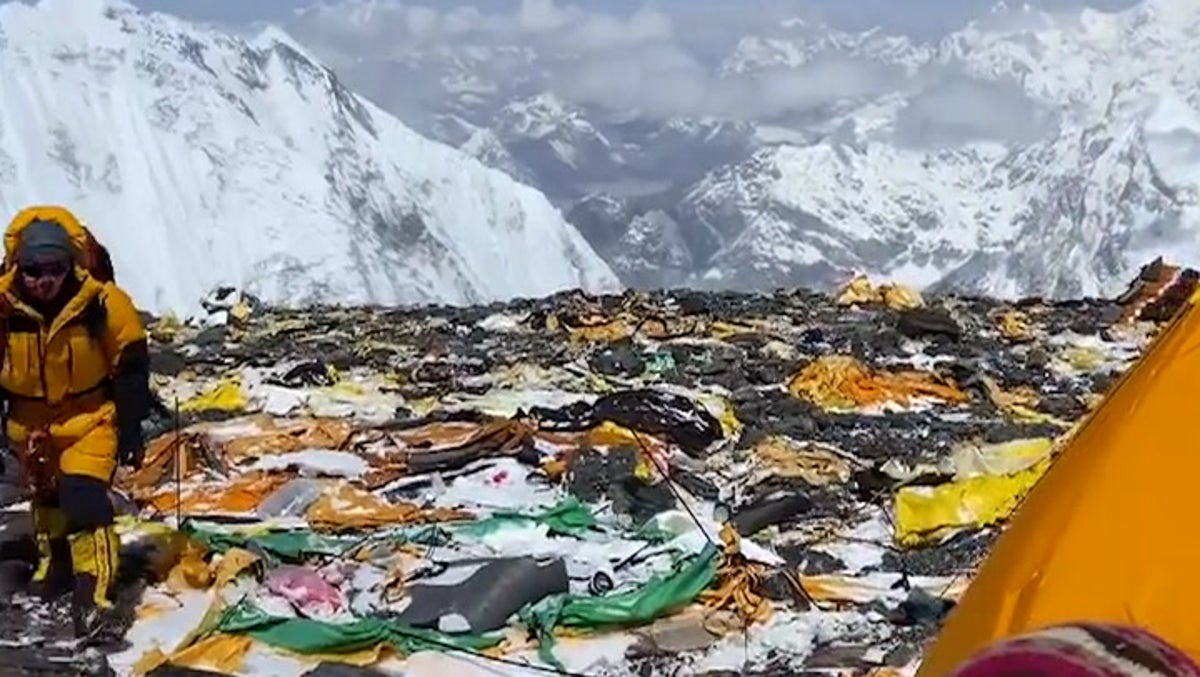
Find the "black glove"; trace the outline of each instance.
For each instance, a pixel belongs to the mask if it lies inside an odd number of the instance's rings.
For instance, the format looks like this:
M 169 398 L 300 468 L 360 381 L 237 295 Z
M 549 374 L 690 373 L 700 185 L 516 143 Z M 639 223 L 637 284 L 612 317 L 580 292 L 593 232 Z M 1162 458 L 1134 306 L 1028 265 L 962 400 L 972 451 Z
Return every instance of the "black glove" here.
M 139 469 L 145 452 L 141 423 L 148 414 L 150 399 L 147 349 L 144 342 L 138 342 L 127 347 L 121 358 L 112 386 L 112 393 L 116 411 L 116 423 L 118 442 L 118 460 L 121 465 Z
M 144 457 L 145 447 L 141 432 L 140 421 L 133 424 L 125 423 L 118 421 L 118 460 L 120 465 L 129 467 L 135 470 L 140 468 Z

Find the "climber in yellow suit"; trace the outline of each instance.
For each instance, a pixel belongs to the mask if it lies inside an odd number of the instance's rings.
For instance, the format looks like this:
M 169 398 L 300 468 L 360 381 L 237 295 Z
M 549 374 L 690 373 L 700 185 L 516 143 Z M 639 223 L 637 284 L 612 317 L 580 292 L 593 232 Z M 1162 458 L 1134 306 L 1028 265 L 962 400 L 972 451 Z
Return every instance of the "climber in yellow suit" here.
M 150 402 L 146 332 L 129 295 L 106 278 L 88 257 L 97 245 L 73 214 L 61 207 L 32 207 L 19 212 L 5 232 L 5 268 L 0 280 L 0 346 L 0 392 L 6 404 L 6 433 L 11 450 L 33 495 L 34 528 L 40 555 L 32 587 L 47 597 L 66 592 L 72 586 L 71 609 L 76 636 L 87 636 L 103 626 L 117 569 L 119 546 L 109 488 L 118 465 L 138 467 L 144 450 L 140 427 Z

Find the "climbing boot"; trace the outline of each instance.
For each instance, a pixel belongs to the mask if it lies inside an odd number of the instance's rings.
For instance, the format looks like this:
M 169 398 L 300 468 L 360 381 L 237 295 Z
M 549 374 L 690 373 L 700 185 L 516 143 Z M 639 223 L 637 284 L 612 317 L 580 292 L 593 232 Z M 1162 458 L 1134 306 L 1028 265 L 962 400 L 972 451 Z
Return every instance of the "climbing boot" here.
M 118 564 L 120 543 L 114 527 L 110 525 L 92 530 L 75 533 L 69 537 L 74 577 L 74 587 L 71 604 L 71 613 L 76 639 L 84 639 L 94 636 L 104 629 L 108 613 L 113 607 L 111 597 Z
M 37 566 L 30 582 L 30 593 L 48 601 L 61 595 L 72 588 L 72 557 L 66 534 L 66 522 L 64 514 L 58 508 L 35 507 L 32 512 L 38 556 Z

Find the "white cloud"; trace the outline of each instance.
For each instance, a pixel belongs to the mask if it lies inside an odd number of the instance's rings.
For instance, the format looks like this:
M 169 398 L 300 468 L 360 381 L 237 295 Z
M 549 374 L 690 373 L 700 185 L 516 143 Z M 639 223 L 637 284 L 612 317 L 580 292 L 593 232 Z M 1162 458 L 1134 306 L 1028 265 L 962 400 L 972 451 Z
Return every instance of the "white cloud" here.
M 640 6 L 598 11 L 563 0 L 520 0 L 501 10 L 477 0 L 477 6 L 438 4 L 437 0 L 350 0 L 336 4 L 322 4 L 300 12 L 287 27 L 298 39 L 341 64 L 352 63 L 354 54 L 374 63 L 348 75 L 353 85 L 381 102 L 411 104 L 414 96 L 432 97 L 427 103 L 438 106 L 438 68 L 452 61 L 419 57 L 432 52 L 454 56 L 461 74 L 463 63 L 475 77 L 528 93 L 544 87 L 571 101 L 656 116 L 714 116 L 754 119 L 798 113 L 854 97 L 872 97 L 901 89 L 922 91 L 897 122 L 897 131 L 910 143 L 930 143 L 932 138 L 978 134 L 985 138 L 1024 136 L 1031 128 L 1028 105 L 1017 89 L 965 90 L 965 84 L 929 89 L 925 72 L 919 81 L 907 77 L 898 66 L 832 54 L 810 60 L 800 67 L 718 76 L 719 63 L 744 35 L 780 36 L 782 20 L 797 16 L 795 0 L 708 2 L 690 0 L 647 0 Z M 385 56 L 406 66 L 394 68 L 390 77 L 378 61 Z
M 898 114 L 895 127 L 895 138 L 900 144 L 917 147 L 949 147 L 975 140 L 1033 142 L 1055 131 L 1057 120 L 1048 112 L 1036 105 L 1015 83 L 979 80 L 962 74 L 942 72 L 923 89 L 911 97 Z

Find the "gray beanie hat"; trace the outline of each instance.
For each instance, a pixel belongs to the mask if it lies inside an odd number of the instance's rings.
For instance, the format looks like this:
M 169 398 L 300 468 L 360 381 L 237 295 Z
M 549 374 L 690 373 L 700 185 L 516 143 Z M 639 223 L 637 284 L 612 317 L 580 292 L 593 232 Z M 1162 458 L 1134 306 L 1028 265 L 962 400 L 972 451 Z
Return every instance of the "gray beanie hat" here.
M 29 224 L 21 233 L 17 249 L 17 261 L 23 264 L 70 260 L 73 252 L 69 236 L 66 230 L 59 224 L 52 221 L 38 220 Z

